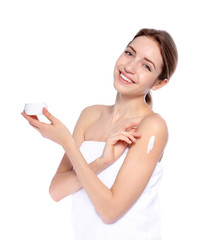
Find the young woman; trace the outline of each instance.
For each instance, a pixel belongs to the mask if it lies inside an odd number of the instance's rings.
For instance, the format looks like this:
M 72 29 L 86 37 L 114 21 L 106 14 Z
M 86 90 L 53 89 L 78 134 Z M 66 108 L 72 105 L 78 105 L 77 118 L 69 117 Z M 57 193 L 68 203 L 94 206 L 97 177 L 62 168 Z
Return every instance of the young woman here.
M 103 106 L 97 105 L 88 107 L 82 111 L 72 135 L 62 123 L 44 108 L 42 113 L 50 120 L 51 124 L 41 123 L 36 116 L 30 116 L 22 113 L 29 123 L 45 137 L 61 145 L 66 152 L 51 183 L 50 188 L 51 196 L 56 202 L 73 193 L 72 218 L 77 239 L 82 240 L 120 239 L 157 240 L 161 239 L 159 226 L 160 222 L 158 199 L 158 187 L 162 174 L 162 166 L 161 161 L 168 137 L 168 132 L 166 124 L 163 118 L 151 109 L 151 101 L 150 90 L 156 90 L 166 85 L 175 70 L 177 62 L 177 50 L 174 42 L 168 32 L 151 29 L 141 29 L 126 48 L 117 61 L 114 70 L 114 86 L 117 91 L 116 102 L 111 106 Z

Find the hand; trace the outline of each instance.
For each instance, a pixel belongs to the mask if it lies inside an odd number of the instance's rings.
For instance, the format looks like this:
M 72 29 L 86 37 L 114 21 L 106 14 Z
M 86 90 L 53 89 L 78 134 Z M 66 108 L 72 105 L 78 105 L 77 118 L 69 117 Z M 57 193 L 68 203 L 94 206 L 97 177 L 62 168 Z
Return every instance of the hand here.
M 23 117 L 28 121 L 30 125 L 40 132 L 40 134 L 44 137 L 49 139 L 63 146 L 66 144 L 67 140 L 71 135 L 69 131 L 59 120 L 49 113 L 47 109 L 45 108 L 43 108 L 43 113 L 46 118 L 52 123 L 48 124 L 45 123 L 41 122 L 40 122 L 37 116 L 30 116 L 22 112 Z
M 102 156 L 100 157 L 100 161 L 106 165 L 107 166 L 108 166 L 118 159 L 123 153 L 127 147 L 133 145 L 131 144 L 135 143 L 137 138 L 141 137 L 141 134 L 137 132 L 136 128 L 138 124 L 134 122 L 127 124 L 119 130 L 115 129 L 112 131 L 107 140 L 106 143 Z

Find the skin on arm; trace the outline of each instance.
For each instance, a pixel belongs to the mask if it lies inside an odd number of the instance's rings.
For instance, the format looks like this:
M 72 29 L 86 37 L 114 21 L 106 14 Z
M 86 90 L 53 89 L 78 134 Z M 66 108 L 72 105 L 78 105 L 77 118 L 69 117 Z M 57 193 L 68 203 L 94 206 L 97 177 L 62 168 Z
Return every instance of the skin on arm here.
M 73 137 L 65 126 L 45 109 L 44 108 L 43 113 L 51 122 L 51 124 L 42 123 L 23 113 L 22 114 L 29 122 L 32 126 L 40 132 L 42 136 L 47 138 L 61 145 L 64 149 L 75 171 L 81 185 L 84 189 L 92 202 L 97 212 L 105 223 L 112 223 L 121 217 L 134 203 L 138 199 L 145 188 L 153 172 L 157 162 L 162 156 L 167 140 L 167 128 L 165 122 L 156 114 L 145 118 L 140 124 L 137 131 L 143 136 L 132 143 L 135 143 L 130 149 L 111 189 L 107 188 L 100 180 L 88 164 L 81 153 Z M 153 148 L 148 155 L 147 148 L 151 136 L 155 136 L 155 143 Z M 120 137 L 120 141 L 121 139 L 129 136 L 121 132 Z M 104 160 L 104 155 L 99 158 Z M 132 136 L 128 138 L 132 141 Z M 127 196 L 127 200 L 125 202 L 125 196 Z M 118 144 L 118 138 L 117 140 L 117 146 Z M 103 151 L 103 153 L 109 151 Z
M 75 149 L 75 145 L 72 146 L 72 141 L 64 148 L 69 156 L 77 174 L 78 178 L 100 216 L 105 223 L 112 223 L 119 219 L 123 214 L 127 212 L 139 197 L 145 188 L 152 174 L 157 163 L 162 156 L 167 141 L 168 135 L 167 127 L 163 119 L 158 116 L 153 116 L 145 119 L 140 125 L 138 130 L 142 135 L 142 137 L 136 141 L 130 149 L 111 189 L 109 189 L 98 179 L 94 173 L 88 166 L 79 152 Z M 155 142 L 153 148 L 148 155 L 147 151 L 148 143 L 151 136 L 155 136 Z
M 113 196 L 113 201 L 110 207 L 109 212 L 107 216 L 109 216 L 108 221 L 112 222 L 116 220 L 129 210 L 129 209 L 141 195 L 145 188 L 152 175 L 157 163 L 161 158 L 168 139 L 168 132 L 167 127 L 164 120 L 157 116 L 153 116 L 147 119 L 139 126 L 139 130 L 142 135 L 141 139 L 138 139 L 136 143 L 131 147 L 125 160 L 111 189 Z M 155 136 L 154 144 L 152 149 L 148 153 L 148 145 L 150 140 L 152 136 Z
M 59 201 L 69 195 L 81 189 L 82 186 L 74 170 L 70 160 L 66 152 L 65 153 L 55 175 L 52 180 L 50 185 L 49 190 L 51 196 L 54 201 Z M 99 116 L 101 112 L 99 106 L 91 106 L 83 110 L 78 120 L 73 133 L 73 138 L 75 143 L 78 148 L 80 147 L 85 138 L 84 135 L 86 130 Z M 92 162 L 89 165 L 87 164 L 96 176 L 98 174 L 114 162 L 114 160 L 105 159 L 101 158 L 97 158 Z M 129 128 L 135 124 L 132 122 L 127 125 Z M 135 133 L 130 133 L 135 136 L 140 134 Z
M 69 158 L 66 153 L 65 153 L 59 166 L 55 175 L 52 180 L 50 185 L 49 190 L 51 196 L 54 201 L 59 201 L 69 195 L 81 189 L 82 188 L 81 183 L 80 183 L 71 163 Z M 94 118 L 95 114 L 92 115 L 91 113 L 94 109 L 94 107 L 92 106 L 86 108 L 82 111 L 74 129 L 73 136 L 74 140 L 79 148 L 84 140 L 84 137 L 85 129 L 91 124 L 89 123 L 93 121 L 92 117 Z M 95 174 L 97 174 L 102 170 L 98 160 L 98 158 L 91 163 L 90 164 L 91 169 L 93 170 Z
M 64 148 L 69 139 L 72 148 L 75 149 L 78 154 L 80 154 L 79 147 L 84 140 L 84 134 L 89 125 L 96 121 L 97 117 L 101 114 L 101 108 L 98 106 L 93 106 L 85 109 L 80 116 L 75 128 L 74 133 L 74 138 L 64 124 L 59 121 L 59 120 L 49 113 L 47 109 L 43 108 L 43 113 L 48 119 L 51 123 L 47 124 L 39 121 L 38 116 L 30 116 L 22 112 L 23 117 L 28 121 L 30 125 L 40 132 L 42 136 L 51 140 L 59 144 Z M 67 196 L 77 191 L 82 188 L 82 185 L 73 169 L 73 165 L 68 156 L 68 153 L 66 153 L 63 158 L 53 179 L 50 185 L 49 191 L 54 201 L 58 201 Z M 107 167 L 113 163 L 117 158 L 110 160 L 102 158 L 98 158 L 88 165 L 85 160 L 81 154 L 81 158 L 84 162 L 86 166 L 95 176 L 102 171 Z M 132 139 L 140 134 L 134 133 L 127 133 Z M 134 125 L 134 121 L 126 125 L 130 128 Z M 119 151 L 116 152 L 119 153 Z

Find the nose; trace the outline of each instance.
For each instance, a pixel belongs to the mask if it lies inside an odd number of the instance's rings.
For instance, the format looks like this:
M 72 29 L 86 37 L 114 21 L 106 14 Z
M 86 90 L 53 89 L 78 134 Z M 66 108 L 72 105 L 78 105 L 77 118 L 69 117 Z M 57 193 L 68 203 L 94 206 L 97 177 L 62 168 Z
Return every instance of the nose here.
M 124 68 L 125 72 L 133 74 L 135 74 L 136 70 L 136 66 L 135 68 L 136 64 L 134 60 L 129 61 L 127 64 L 125 64 Z

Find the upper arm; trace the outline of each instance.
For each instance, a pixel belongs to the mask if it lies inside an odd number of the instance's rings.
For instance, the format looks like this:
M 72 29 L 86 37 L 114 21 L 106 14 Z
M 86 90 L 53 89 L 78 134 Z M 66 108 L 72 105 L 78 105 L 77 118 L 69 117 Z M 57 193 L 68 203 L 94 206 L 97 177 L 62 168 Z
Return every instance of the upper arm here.
M 74 129 L 73 136 L 75 141 L 78 146 L 79 147 L 85 139 L 85 133 L 88 128 L 96 121 L 101 113 L 101 107 L 97 105 L 93 105 L 86 108 L 82 111 Z
M 144 190 L 154 170 L 157 163 L 162 155 L 167 142 L 168 136 L 168 132 L 167 127 L 163 119 L 158 117 L 147 120 L 139 126 L 138 131 L 142 134 L 141 138 L 137 139 L 136 143 L 132 145 L 121 167 L 114 183 L 111 189 L 114 197 L 114 203 L 113 207 L 116 209 L 116 213 L 115 219 L 117 219 L 129 209 L 135 202 L 139 198 L 141 194 Z M 147 150 L 149 141 L 152 136 L 156 137 L 155 138 L 154 144 L 152 149 L 148 154 Z M 127 196 L 127 198 L 124 197 Z
M 76 124 L 73 132 L 73 136 L 75 141 L 79 148 L 84 139 L 85 120 L 84 122 L 84 120 L 86 116 L 87 109 L 84 109 L 81 113 Z M 65 153 L 61 161 L 57 170 L 56 174 L 69 171 L 72 170 L 73 167 L 66 153 Z
M 85 108 L 81 113 L 75 126 L 73 133 L 73 137 L 75 141 L 79 148 L 81 144 L 84 140 L 84 135 L 87 124 L 87 120 L 86 115 L 87 117 L 89 110 L 88 112 L 88 108 Z
M 98 107 L 96 106 L 90 106 L 83 109 L 83 110 L 80 115 L 75 126 L 73 133 L 73 137 L 78 147 L 80 147 L 82 143 L 85 139 L 85 132 L 86 130 L 91 124 L 93 122 L 98 111 Z M 66 153 L 65 153 L 57 170 L 57 173 L 65 172 L 71 170 L 72 170 L 73 167 Z

